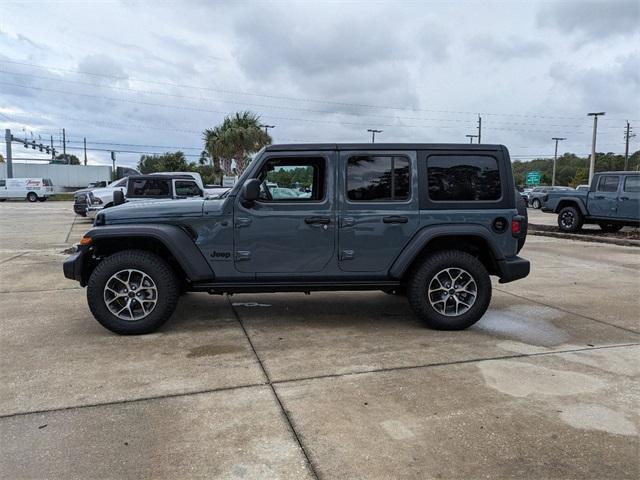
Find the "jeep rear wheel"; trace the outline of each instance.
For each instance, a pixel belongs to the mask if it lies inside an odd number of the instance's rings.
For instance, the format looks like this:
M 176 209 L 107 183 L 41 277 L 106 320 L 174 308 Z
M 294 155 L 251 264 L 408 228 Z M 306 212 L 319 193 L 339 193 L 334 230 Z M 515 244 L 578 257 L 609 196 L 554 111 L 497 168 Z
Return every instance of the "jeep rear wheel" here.
M 580 230 L 583 224 L 583 218 L 579 210 L 573 206 L 566 206 L 559 211 L 558 218 L 558 226 L 561 231 L 571 233 L 576 232 Z
M 120 334 L 143 334 L 155 331 L 171 316 L 176 307 L 180 291 L 178 283 L 173 272 L 167 263 L 155 254 L 140 250 L 125 250 L 114 254 L 101 261 L 92 273 L 87 286 L 87 298 L 91 311 L 100 324 L 113 332 Z
M 461 330 L 473 325 L 483 316 L 491 300 L 492 287 L 488 272 L 484 266 L 478 259 L 466 252 L 455 250 L 448 250 L 435 253 L 426 258 L 414 271 L 409 282 L 407 294 L 411 306 L 415 313 L 428 327 L 441 330 Z

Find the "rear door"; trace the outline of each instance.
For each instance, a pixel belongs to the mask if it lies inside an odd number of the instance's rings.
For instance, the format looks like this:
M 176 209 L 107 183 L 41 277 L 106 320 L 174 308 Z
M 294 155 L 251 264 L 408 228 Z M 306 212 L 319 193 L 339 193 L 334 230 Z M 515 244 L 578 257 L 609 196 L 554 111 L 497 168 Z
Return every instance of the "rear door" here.
M 618 217 L 627 219 L 638 220 L 640 219 L 640 175 L 627 175 L 624 179 L 619 199 L 618 208 Z
M 589 196 L 588 207 L 589 215 L 595 217 L 612 217 L 617 215 L 618 193 L 620 179 L 620 175 L 602 175 L 599 178 L 595 188 L 595 192 L 590 192 Z
M 416 151 L 367 151 L 342 151 L 339 155 L 339 213 L 338 217 L 339 227 L 339 267 L 343 271 L 385 275 L 393 262 L 418 228 L 419 216 L 416 165 Z

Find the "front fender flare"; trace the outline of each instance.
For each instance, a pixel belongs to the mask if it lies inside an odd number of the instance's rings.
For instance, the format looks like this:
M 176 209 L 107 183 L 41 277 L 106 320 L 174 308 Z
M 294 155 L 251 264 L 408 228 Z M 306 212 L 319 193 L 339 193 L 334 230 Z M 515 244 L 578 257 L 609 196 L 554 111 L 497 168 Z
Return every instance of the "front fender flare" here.
M 215 275 L 206 259 L 191 237 L 179 226 L 165 224 L 147 224 L 143 225 L 110 225 L 95 227 L 84 234 L 92 238 L 92 243 L 109 239 L 138 238 L 151 238 L 160 242 L 166 247 L 182 268 L 191 281 L 198 281 L 213 280 Z
M 438 237 L 449 236 L 453 235 L 462 237 L 469 236 L 479 237 L 486 241 L 490 248 L 493 257 L 497 262 L 504 259 L 504 256 L 499 248 L 495 244 L 490 232 L 484 227 L 477 225 L 453 224 L 455 225 L 445 225 L 425 227 L 417 232 L 391 266 L 389 274 L 392 278 L 401 278 L 424 248 L 430 241 Z

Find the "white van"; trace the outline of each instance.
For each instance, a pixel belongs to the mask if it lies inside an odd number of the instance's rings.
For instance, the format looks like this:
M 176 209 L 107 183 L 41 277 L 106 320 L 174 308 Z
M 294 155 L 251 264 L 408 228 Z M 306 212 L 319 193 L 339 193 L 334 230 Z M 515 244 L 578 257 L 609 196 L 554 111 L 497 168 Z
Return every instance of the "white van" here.
M 25 199 L 30 202 L 45 201 L 48 197 L 54 193 L 53 185 L 50 179 L 42 178 L 8 178 L 6 179 L 0 179 L 0 201 L 4 201 L 7 199 Z

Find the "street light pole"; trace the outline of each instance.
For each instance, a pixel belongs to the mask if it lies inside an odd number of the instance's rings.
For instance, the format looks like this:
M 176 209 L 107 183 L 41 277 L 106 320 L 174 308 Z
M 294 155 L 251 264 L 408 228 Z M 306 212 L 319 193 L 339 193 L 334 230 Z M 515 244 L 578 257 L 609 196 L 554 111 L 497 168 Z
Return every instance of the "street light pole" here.
M 555 149 L 553 165 L 552 178 L 552 186 L 555 186 L 556 170 L 557 157 L 558 149 L 558 142 L 561 141 L 566 140 L 566 138 L 554 137 L 551 139 L 555 141 Z
M 470 139 L 470 144 L 473 144 L 473 139 L 475 138 L 479 138 L 479 136 L 477 135 L 468 134 L 466 135 L 465 136 Z
M 275 128 L 275 125 L 268 125 L 264 124 L 266 125 L 260 125 L 260 127 L 264 128 L 265 134 L 268 134 L 268 129 L 272 129 Z
M 372 134 L 372 143 L 375 143 L 375 135 L 376 133 L 380 133 L 384 132 L 382 130 L 372 129 L 367 129 L 367 132 L 371 132 Z
M 597 124 L 598 116 L 605 115 L 605 112 L 591 112 L 586 115 L 594 117 L 593 127 L 592 142 L 592 146 L 590 162 L 589 179 L 589 185 L 591 185 L 592 178 L 595 172 L 596 150 L 596 144 Z

